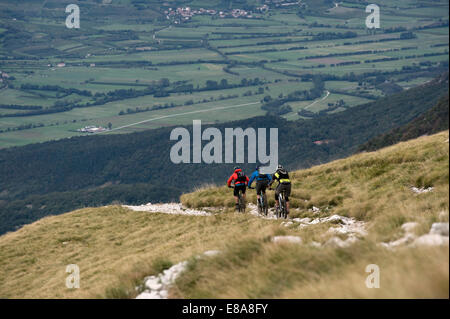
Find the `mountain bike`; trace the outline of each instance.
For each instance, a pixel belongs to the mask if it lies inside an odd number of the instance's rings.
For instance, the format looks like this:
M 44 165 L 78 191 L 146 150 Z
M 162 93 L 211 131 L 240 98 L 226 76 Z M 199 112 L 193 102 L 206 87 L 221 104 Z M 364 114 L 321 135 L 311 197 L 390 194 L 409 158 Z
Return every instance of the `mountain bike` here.
M 267 197 L 266 193 L 261 190 L 260 189 L 260 193 L 256 195 L 259 195 L 259 199 L 257 199 L 257 201 L 258 213 L 262 215 L 263 213 L 266 217 L 268 214 L 268 210 Z M 252 187 L 250 187 L 248 188 L 254 189 L 256 189 Z
M 276 217 L 278 218 L 282 218 L 287 219 L 287 209 L 285 197 L 285 190 L 281 190 L 278 196 L 278 207 L 276 211 Z M 272 190 L 271 187 L 270 190 Z
M 239 190 L 238 193 L 238 211 L 241 212 L 245 212 L 246 205 L 242 190 Z M 231 185 L 230 188 L 235 188 L 235 186 Z
M 277 218 L 282 218 L 287 219 L 287 210 L 285 196 L 285 190 L 282 190 L 279 195 L 278 197 L 279 205 L 278 214 Z

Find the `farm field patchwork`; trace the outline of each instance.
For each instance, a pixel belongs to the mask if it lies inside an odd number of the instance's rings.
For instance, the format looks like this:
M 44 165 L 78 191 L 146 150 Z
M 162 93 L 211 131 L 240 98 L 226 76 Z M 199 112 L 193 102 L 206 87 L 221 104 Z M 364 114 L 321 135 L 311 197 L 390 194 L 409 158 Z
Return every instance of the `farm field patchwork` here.
M 145 4 L 129 1 L 99 4 L 94 2 L 80 3 L 83 14 L 81 29 L 68 29 L 65 25 L 65 4 L 58 0 L 34 1 L 26 0 L 29 10 L 19 14 L 20 6 L 9 2 L 0 4 L 0 10 L 5 13 L 0 19 L 0 148 L 63 138 L 79 135 L 78 129 L 87 125 L 112 126 L 112 133 L 123 133 L 170 125 L 190 124 L 193 118 L 209 122 L 236 120 L 271 113 L 293 120 L 335 113 L 395 92 L 425 83 L 448 68 L 449 50 L 448 1 L 425 2 L 413 0 L 397 0 L 381 5 L 381 27 L 375 31 L 367 29 L 365 6 L 355 2 L 343 2 L 333 7 L 322 6 L 317 2 L 306 1 L 306 5 L 282 6 L 269 2 L 269 11 L 257 11 L 257 0 L 250 7 L 252 13 L 238 18 L 204 14 L 182 19 L 166 16 L 169 6 L 152 0 Z M 192 9 L 223 9 L 221 1 L 193 1 Z M 267 107 L 268 101 L 279 101 L 276 108 Z M 173 8 L 184 6 L 173 0 L 169 5 Z M 129 125 L 148 119 L 154 120 L 136 125 Z M 213 110 L 219 107 L 231 107 L 227 109 Z

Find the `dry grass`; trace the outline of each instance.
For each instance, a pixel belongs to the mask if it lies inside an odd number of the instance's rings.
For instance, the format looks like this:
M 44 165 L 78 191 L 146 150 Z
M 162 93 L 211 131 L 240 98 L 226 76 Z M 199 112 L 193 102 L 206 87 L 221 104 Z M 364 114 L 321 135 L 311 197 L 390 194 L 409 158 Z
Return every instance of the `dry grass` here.
M 361 242 L 347 249 L 315 248 L 304 245 L 288 244 L 281 245 L 262 241 L 249 241 L 235 244 L 229 247 L 223 254 L 207 260 L 198 260 L 191 263 L 189 270 L 181 275 L 172 291 L 172 298 L 289 298 L 293 299 L 302 298 L 449 298 L 448 284 L 449 267 L 448 247 L 425 249 L 404 249 L 392 252 L 368 242 Z M 377 264 L 380 268 L 380 288 L 369 289 L 365 284 L 368 274 L 365 270 L 368 264 Z
M 259 219 L 235 214 L 225 214 L 208 217 L 201 217 L 136 212 L 118 206 L 84 209 L 62 215 L 44 218 L 13 233 L 9 233 L 0 237 L 0 298 L 60 298 L 131 297 L 135 294 L 134 288 L 145 276 L 158 273 L 164 263 L 176 263 L 211 249 L 221 249 L 226 243 L 235 238 L 245 238 L 245 234 L 252 233 L 257 237 L 271 234 L 275 225 Z M 67 275 L 65 271 L 67 264 L 76 264 L 80 267 L 81 279 L 81 289 L 68 289 L 64 286 Z
M 409 248 L 391 252 L 379 248 L 372 251 L 367 255 L 358 256 L 354 264 L 348 265 L 340 272 L 325 275 L 318 280 L 308 282 L 303 285 L 298 285 L 281 293 L 279 298 L 442 298 L 449 299 L 449 255 L 448 246 L 439 248 L 413 249 Z M 377 264 L 380 268 L 380 288 L 368 289 L 364 282 L 369 274 L 365 272 L 365 267 L 369 264 Z

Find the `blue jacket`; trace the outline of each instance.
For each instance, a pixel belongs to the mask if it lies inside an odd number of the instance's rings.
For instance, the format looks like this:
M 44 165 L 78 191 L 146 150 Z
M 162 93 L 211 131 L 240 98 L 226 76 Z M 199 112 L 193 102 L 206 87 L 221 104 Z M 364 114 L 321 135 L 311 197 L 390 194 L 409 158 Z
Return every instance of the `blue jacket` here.
M 260 175 L 264 175 L 268 178 L 265 178 L 257 177 L 261 174 L 257 171 L 254 171 L 249 181 L 248 185 L 250 188 L 252 184 L 255 179 L 258 181 L 262 180 L 266 180 L 270 182 L 271 180 L 272 179 L 270 174 L 262 174 Z

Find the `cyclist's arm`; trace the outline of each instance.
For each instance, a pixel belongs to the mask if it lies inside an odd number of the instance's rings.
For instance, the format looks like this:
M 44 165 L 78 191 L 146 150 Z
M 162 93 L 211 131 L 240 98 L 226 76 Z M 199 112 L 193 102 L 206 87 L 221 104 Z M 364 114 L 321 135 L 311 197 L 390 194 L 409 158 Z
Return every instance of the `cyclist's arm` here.
M 227 186 L 231 186 L 231 182 L 235 179 L 234 176 L 236 174 L 233 173 L 229 178 L 227 181 Z
M 251 177 L 248 183 L 248 185 L 250 188 L 252 184 L 257 175 L 257 171 L 255 171 L 251 176 Z
M 273 183 L 277 180 L 277 178 L 275 174 L 274 173 L 271 177 L 269 185 L 269 187 L 271 187 Z
M 244 176 L 246 177 L 246 185 L 248 185 L 249 181 L 249 180 L 248 176 Z

